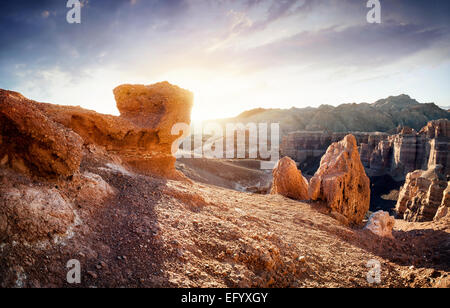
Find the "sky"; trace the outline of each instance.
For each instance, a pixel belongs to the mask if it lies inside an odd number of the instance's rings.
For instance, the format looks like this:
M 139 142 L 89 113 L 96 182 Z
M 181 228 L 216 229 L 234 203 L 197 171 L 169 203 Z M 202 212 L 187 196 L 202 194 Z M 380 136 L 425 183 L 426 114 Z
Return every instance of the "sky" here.
M 0 1 L 0 88 L 17 91 L 33 100 L 65 105 L 76 105 L 103 113 L 118 115 L 112 91 L 119 84 L 150 84 L 160 81 L 167 81 L 194 92 L 195 99 L 192 117 L 196 120 L 230 117 L 253 108 L 284 108 L 329 105 L 357 102 L 372 102 L 392 95 L 407 94 L 423 103 L 433 102 L 441 106 L 450 106 L 450 0 L 381 0 L 381 24 L 369 24 L 366 17 L 369 10 L 366 0 L 100 0 L 83 0 L 81 11 L 81 24 L 68 24 L 66 0 L 51 0 L 29 1 Z

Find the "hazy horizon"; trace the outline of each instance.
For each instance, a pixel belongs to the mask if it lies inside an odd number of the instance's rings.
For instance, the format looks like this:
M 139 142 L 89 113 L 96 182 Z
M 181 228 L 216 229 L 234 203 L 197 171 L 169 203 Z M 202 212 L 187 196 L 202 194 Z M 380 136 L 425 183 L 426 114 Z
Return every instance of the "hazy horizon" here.
M 367 102 L 372 103 L 379 99 L 404 93 L 422 103 L 434 102 L 437 106 L 450 106 L 450 94 L 447 89 L 450 82 L 449 2 L 417 0 L 382 1 L 382 24 L 369 24 L 366 19 L 368 11 L 365 0 L 245 0 L 241 1 L 175 0 L 165 1 L 149 0 L 83 1 L 81 24 L 69 24 L 66 20 L 66 1 L 48 0 L 33 2 L 17 0 L 1 3 L 0 32 L 6 43 L 0 47 L 0 87 L 16 91 L 34 100 L 66 105 L 77 105 L 103 113 L 118 114 L 112 92 L 114 87 L 126 83 L 150 84 L 165 80 L 195 93 L 194 121 L 232 117 L 252 108 L 297 108 Z

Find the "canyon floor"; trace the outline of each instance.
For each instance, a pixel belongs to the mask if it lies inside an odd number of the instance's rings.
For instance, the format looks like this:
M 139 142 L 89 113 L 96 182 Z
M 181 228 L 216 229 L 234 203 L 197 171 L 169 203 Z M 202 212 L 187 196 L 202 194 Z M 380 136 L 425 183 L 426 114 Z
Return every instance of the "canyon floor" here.
M 14 242 L 0 246 L 0 286 L 5 287 L 400 287 L 450 287 L 450 227 L 447 222 L 437 223 L 411 223 L 397 219 L 392 239 L 380 238 L 365 229 L 345 227 L 328 215 L 326 208 L 319 203 L 303 203 L 279 196 L 247 193 L 195 181 L 174 181 L 132 173 L 102 157 L 87 153 L 84 157 L 79 173 L 99 174 L 115 191 L 114 195 L 100 204 L 94 195 L 76 208 L 78 220 L 69 233 L 63 236 L 31 244 Z M 67 184 L 56 182 L 40 182 L 0 169 L 0 181 L 40 188 L 55 188 L 63 192 L 68 191 Z M 81 262 L 82 280 L 80 285 L 68 285 L 66 263 L 73 258 Z M 378 260 L 381 265 L 381 283 L 369 284 L 367 279 L 369 260 Z

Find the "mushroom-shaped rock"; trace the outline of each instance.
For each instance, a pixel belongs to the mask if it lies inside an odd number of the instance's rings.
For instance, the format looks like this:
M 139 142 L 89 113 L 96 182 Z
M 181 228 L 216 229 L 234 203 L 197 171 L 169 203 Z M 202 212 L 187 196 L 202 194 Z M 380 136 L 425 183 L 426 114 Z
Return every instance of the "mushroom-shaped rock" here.
M 41 103 L 36 105 L 46 116 L 72 130 L 82 137 L 86 145 L 93 144 L 102 146 L 109 152 L 120 157 L 123 162 L 135 172 L 175 179 L 184 178 L 175 168 L 176 159 L 172 154 L 172 143 L 180 137 L 182 133 L 172 135 L 172 127 L 178 123 L 190 124 L 190 117 L 193 101 L 193 94 L 186 90 L 182 89 L 167 82 L 163 82 L 148 86 L 140 85 L 121 85 L 114 90 L 117 106 L 121 112 L 121 116 L 106 115 L 83 109 L 79 107 L 61 106 Z
M 303 176 L 300 170 L 298 170 L 296 164 L 292 159 L 288 157 L 283 157 L 277 164 L 273 171 L 273 184 L 271 194 L 279 194 L 284 196 L 290 198 L 298 200 L 308 200 L 308 182 Z
M 178 137 L 171 134 L 173 125 L 177 123 L 183 123 L 190 124 L 190 117 L 193 104 L 193 94 L 189 91 L 180 88 L 167 82 L 161 82 L 151 85 L 121 85 L 114 89 L 114 93 L 117 105 L 122 117 L 128 120 L 139 127 L 149 129 L 157 129 L 161 144 L 171 144 Z
M 182 89 L 167 82 L 162 82 L 156 84 L 147 86 L 141 85 L 123 85 L 114 89 L 114 93 L 119 111 L 121 112 L 120 118 L 127 120 L 137 127 L 138 135 L 142 136 L 129 150 L 120 151 L 123 159 L 137 171 L 154 174 L 170 178 L 178 178 L 182 175 L 175 170 L 175 158 L 172 154 L 172 143 L 180 137 L 181 133 L 178 135 L 172 135 L 172 129 L 174 125 L 180 123 L 190 125 L 190 117 L 193 104 L 193 94 L 189 91 Z M 138 150 L 133 152 L 132 148 Z
M 310 181 L 309 190 L 309 195 L 312 200 L 321 200 L 326 201 L 328 206 L 332 212 L 336 212 L 348 219 L 349 224 L 360 224 L 369 209 L 370 199 L 370 181 L 366 174 L 358 152 L 356 138 L 352 135 L 347 135 L 342 141 L 334 143 L 329 147 L 326 153 L 321 160 L 320 166 L 318 170 Z
M 387 237 L 392 238 L 392 231 L 395 224 L 395 220 L 394 217 L 390 216 L 388 212 L 383 211 L 379 211 L 372 214 L 369 218 L 368 222 L 365 227 L 365 229 L 369 230 L 373 233 L 381 237 Z

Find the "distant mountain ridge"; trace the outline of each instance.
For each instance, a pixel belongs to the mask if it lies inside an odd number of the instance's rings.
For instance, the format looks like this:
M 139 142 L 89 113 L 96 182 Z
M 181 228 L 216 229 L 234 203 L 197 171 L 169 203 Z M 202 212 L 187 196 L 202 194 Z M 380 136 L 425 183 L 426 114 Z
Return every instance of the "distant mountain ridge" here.
M 407 95 L 403 94 L 398 96 L 391 96 L 387 98 L 379 100 L 371 104 L 367 103 L 359 103 L 343 104 L 336 107 L 329 105 L 322 105 L 317 108 L 309 107 L 303 108 L 277 109 L 269 109 L 259 108 L 246 111 L 234 118 L 223 119 L 218 122 L 241 122 L 245 123 L 254 122 L 260 123 L 263 122 L 280 123 L 282 133 L 297 131 L 321 131 L 344 132 L 373 132 L 377 131 L 381 132 L 394 133 L 399 126 L 407 126 L 419 130 L 423 127 L 430 121 L 440 119 L 450 119 L 450 112 L 442 109 L 433 103 L 421 103 Z

